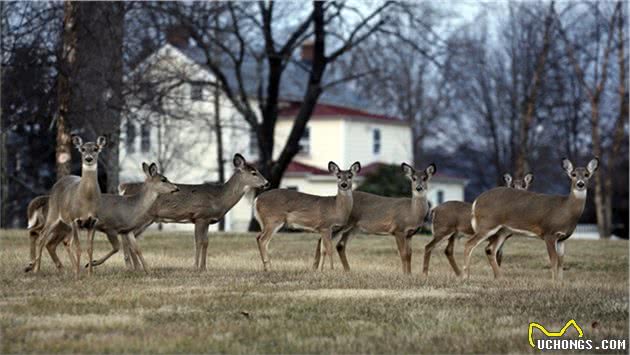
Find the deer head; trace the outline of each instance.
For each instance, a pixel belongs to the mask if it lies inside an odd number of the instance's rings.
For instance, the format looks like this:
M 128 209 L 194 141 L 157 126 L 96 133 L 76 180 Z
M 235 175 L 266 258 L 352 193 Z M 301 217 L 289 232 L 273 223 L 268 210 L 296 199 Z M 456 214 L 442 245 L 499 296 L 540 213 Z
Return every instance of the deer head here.
M 169 182 L 167 178 L 159 173 L 157 166 L 155 163 L 148 164 L 143 161 L 142 166 L 143 170 L 146 176 L 145 183 L 149 189 L 154 191 L 159 194 L 170 193 L 175 192 L 180 190 L 174 183 Z
M 81 154 L 82 158 L 82 166 L 88 170 L 95 170 L 97 165 L 98 160 L 98 156 L 101 151 L 106 145 L 106 138 L 102 136 L 98 137 L 96 142 L 89 142 L 83 143 L 81 137 L 77 136 L 73 136 L 72 141 L 74 145 Z
M 349 170 L 341 170 L 337 164 L 331 161 L 328 164 L 328 168 L 329 172 L 337 177 L 337 186 L 340 191 L 351 191 L 353 178 L 360 172 L 361 166 L 359 162 L 356 162 L 352 164 Z
M 254 167 L 246 162 L 245 158 L 240 154 L 236 153 L 233 159 L 233 163 L 235 170 L 235 174 L 239 174 L 239 177 L 245 186 L 252 188 L 260 188 L 262 187 L 267 188 L 270 184 L 260 172 Z
M 406 163 L 402 163 L 401 167 L 403 171 L 411 183 L 411 191 L 414 196 L 424 195 L 428 189 L 428 182 L 433 175 L 434 175 L 436 171 L 436 167 L 434 163 L 431 163 L 424 171 L 418 172 L 412 167 Z

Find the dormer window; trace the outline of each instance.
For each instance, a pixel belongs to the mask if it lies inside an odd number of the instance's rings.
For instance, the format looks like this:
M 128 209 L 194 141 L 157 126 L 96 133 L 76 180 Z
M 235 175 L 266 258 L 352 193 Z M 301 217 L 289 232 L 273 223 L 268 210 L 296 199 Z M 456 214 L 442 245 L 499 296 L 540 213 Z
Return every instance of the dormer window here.
M 381 152 L 381 133 L 380 129 L 373 129 L 372 135 L 373 141 L 373 145 L 372 143 L 373 149 L 373 154 L 380 154 Z

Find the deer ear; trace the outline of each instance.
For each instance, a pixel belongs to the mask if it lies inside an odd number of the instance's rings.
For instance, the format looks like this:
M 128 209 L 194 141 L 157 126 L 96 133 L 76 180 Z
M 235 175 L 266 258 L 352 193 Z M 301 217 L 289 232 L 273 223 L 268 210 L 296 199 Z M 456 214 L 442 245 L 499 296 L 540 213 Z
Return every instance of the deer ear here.
M 532 173 L 527 173 L 524 177 L 523 179 L 526 185 L 525 187 L 526 189 L 530 186 L 534 179 L 534 177 Z
M 562 161 L 562 166 L 565 171 L 570 175 L 573 172 L 574 168 L 572 163 L 569 159 L 565 158 Z
M 150 177 L 151 176 L 149 170 L 149 165 L 145 162 L 143 162 L 142 165 L 143 172 L 144 172 L 146 176 Z
M 350 169 L 354 174 L 358 174 L 361 170 L 361 166 L 359 162 L 358 161 L 354 163 L 353 163 Z
M 237 168 L 242 168 L 245 166 L 246 162 L 245 158 L 241 155 L 241 154 L 237 153 L 234 155 L 233 162 L 234 166 Z
M 97 138 L 97 142 L 96 142 L 99 148 L 102 149 L 106 146 L 107 142 L 106 138 L 104 136 L 100 136 Z
M 149 167 L 149 173 L 151 177 L 158 175 L 158 168 L 156 164 L 155 163 L 151 163 L 151 165 Z
M 426 177 L 427 179 L 434 175 L 436 171 L 436 165 L 433 163 L 431 163 L 425 170 Z
M 331 160 L 328 164 L 328 171 L 333 174 L 339 173 L 340 169 L 337 164 L 332 161 Z
M 512 177 L 510 174 L 507 173 L 503 175 L 503 179 L 505 184 L 507 187 L 511 187 L 513 178 Z
M 593 173 L 598 169 L 599 163 L 599 159 L 596 157 L 589 162 L 587 166 L 587 170 L 592 174 Z
M 73 136 L 72 138 L 72 142 L 73 144 L 76 148 L 80 148 L 82 146 L 83 142 L 81 138 L 82 137 L 77 136 Z
M 403 162 L 401 165 L 401 168 L 405 175 L 411 178 L 415 172 L 415 169 L 406 163 Z

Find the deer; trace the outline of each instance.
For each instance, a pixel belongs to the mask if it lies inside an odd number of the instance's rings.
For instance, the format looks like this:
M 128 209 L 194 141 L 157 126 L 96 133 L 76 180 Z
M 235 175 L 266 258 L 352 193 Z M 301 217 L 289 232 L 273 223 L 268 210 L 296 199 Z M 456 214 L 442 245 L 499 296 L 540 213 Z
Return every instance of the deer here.
M 233 158 L 234 173 L 227 182 L 220 184 L 181 184 L 175 183 L 179 191 L 159 196 L 153 206 L 148 212 L 148 221 L 133 233 L 136 238 L 152 223 L 191 223 L 195 225 L 194 235 L 195 239 L 195 268 L 201 271 L 206 270 L 206 263 L 208 243 L 208 225 L 218 223 L 232 207 L 251 189 L 266 188 L 270 185 L 263 175 L 252 165 L 248 163 L 242 155 L 237 153 Z M 134 191 L 134 183 L 119 185 L 119 192 L 126 194 Z M 134 258 L 133 249 L 129 254 Z
M 123 234 L 123 244 L 129 245 L 131 251 L 138 259 L 144 271 L 148 274 L 148 268 L 132 232 L 143 227 L 151 218 L 146 214 L 160 195 L 178 191 L 177 186 L 169 182 L 167 178 L 159 173 L 156 163 L 149 164 L 142 162 L 142 167 L 146 177 L 137 194 L 122 196 L 114 194 L 101 194 L 98 210 L 99 219 L 95 226 L 96 230 L 105 234 L 113 249 L 100 259 L 91 261 L 92 266 L 99 266 L 120 250 L 118 234 Z M 55 249 L 67 236 L 58 235 L 58 237 L 50 241 L 51 248 Z M 134 269 L 138 269 L 138 261 L 134 259 Z
M 473 203 L 471 224 L 474 231 L 473 237 L 466 242 L 464 255 L 467 278 L 470 278 L 470 261 L 472 252 L 479 243 L 495 235 L 503 229 L 515 235 L 523 236 L 536 237 L 545 241 L 551 265 L 552 280 L 561 280 L 563 276 L 562 269 L 566 240 L 572 235 L 583 212 L 587 195 L 587 186 L 590 179 L 597 170 L 599 165 L 599 160 L 596 156 L 584 167 L 575 167 L 569 159 L 563 158 L 562 166 L 571 182 L 569 195 L 558 195 L 544 194 L 502 187 L 498 187 L 482 193 Z M 496 259 L 496 247 L 492 247 L 488 258 L 496 279 L 499 275 L 499 269 Z
M 442 241 L 448 239 L 448 244 L 444 251 L 450 265 L 457 276 L 461 276 L 461 272 L 453 256 L 455 240 L 460 235 L 470 238 L 474 233 L 472 227 L 470 218 L 472 209 L 472 204 L 464 201 L 448 201 L 437 206 L 431 210 L 432 230 L 433 239 L 425 246 L 425 250 L 423 264 L 423 276 L 428 277 L 430 259 L 432 250 Z M 513 179 L 511 175 L 507 173 L 502 176 L 506 187 L 524 190 L 528 190 L 533 180 L 533 174 L 528 173 L 521 179 Z M 486 252 L 489 256 L 493 242 L 500 239 L 507 240 L 511 235 L 508 233 L 505 237 L 495 236 L 489 238 L 489 243 Z M 498 248 L 496 257 L 499 267 L 502 262 L 502 243 Z
M 41 234 L 37 256 L 34 262 L 34 271 L 39 273 L 43 248 L 47 246 L 48 252 L 58 268 L 62 267 L 54 249 L 48 246 L 49 241 L 56 235 L 55 231 L 61 227 L 70 227 L 72 234 L 72 243 L 75 248 L 76 259 L 75 268 L 76 279 L 80 277 L 80 263 L 81 249 L 78 234 L 80 228 L 87 229 L 88 244 L 87 253 L 91 261 L 93 253 L 93 242 L 96 223 L 98 219 L 97 211 L 100 200 L 101 194 L 97 178 L 98 156 L 107 143 L 105 137 L 99 136 L 95 142 L 83 142 L 79 136 L 73 136 L 72 141 L 81 154 L 82 164 L 81 176 L 70 175 L 60 178 L 53 186 L 50 192 L 48 202 L 48 209 L 45 224 Z M 91 264 L 88 270 L 88 275 L 92 274 Z
M 319 196 L 286 189 L 276 189 L 267 191 L 259 195 L 254 201 L 254 215 L 262 230 L 256 238 L 263 265 L 264 271 L 269 271 L 271 264 L 268 253 L 268 246 L 272 238 L 279 229 L 283 227 L 312 231 L 320 234 L 327 254 L 330 258 L 330 267 L 333 268 L 332 249 L 332 235 L 346 225 L 353 207 L 353 194 L 352 190 L 353 180 L 362 168 L 359 162 L 354 162 L 348 170 L 342 170 L 335 162 L 331 161 L 328 164 L 328 171 L 337 178 L 337 194 L 333 196 Z M 318 270 L 318 264 L 314 264 L 313 269 Z
M 30 241 L 30 257 L 31 261 L 24 271 L 27 272 L 31 271 L 34 265 L 34 261 L 37 255 L 37 240 L 39 239 L 41 232 L 44 227 L 48 210 L 48 195 L 40 195 L 42 196 L 37 196 L 30 201 L 27 207 L 27 218 L 28 222 L 27 229 Z M 64 239 L 64 246 L 70 259 L 74 263 L 74 257 L 68 243 Z M 67 234 L 72 229 L 65 228 L 61 224 L 55 233 Z M 58 265 L 62 268 L 60 260 Z
M 423 224 L 428 213 L 430 205 L 426 196 L 429 187 L 428 183 L 436 171 L 436 165 L 432 163 L 422 171 L 417 171 L 407 163 L 402 163 L 401 168 L 406 177 L 411 181 L 411 197 L 396 198 L 380 196 L 365 192 L 353 191 L 354 205 L 348 222 L 337 235 L 342 234 L 336 246 L 337 251 L 345 271 L 349 271 L 350 267 L 345 253 L 347 245 L 353 234 L 359 231 L 372 234 L 391 235 L 395 237 L 402 264 L 402 271 L 406 274 L 411 274 L 411 259 L 412 255 L 411 238 Z M 319 262 L 320 239 L 315 255 L 315 265 Z

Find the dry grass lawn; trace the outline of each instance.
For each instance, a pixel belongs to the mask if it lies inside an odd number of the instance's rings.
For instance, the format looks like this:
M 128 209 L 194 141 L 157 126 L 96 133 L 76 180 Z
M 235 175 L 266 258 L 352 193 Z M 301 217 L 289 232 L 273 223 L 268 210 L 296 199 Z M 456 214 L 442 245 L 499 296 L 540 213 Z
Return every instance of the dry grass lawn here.
M 67 266 L 65 273 L 58 273 L 46 255 L 40 275 L 26 274 L 21 271 L 28 261 L 28 239 L 24 231 L 1 231 L 0 300 L 0 353 L 413 353 L 533 353 L 526 336 L 529 322 L 536 321 L 555 331 L 573 317 L 583 328 L 585 337 L 596 341 L 609 338 L 628 339 L 628 242 L 568 240 L 564 282 L 551 282 L 544 243 L 538 240 L 514 238 L 507 243 L 504 256 L 503 278 L 495 281 L 481 246 L 474 251 L 473 275 L 470 280 L 456 279 L 442 253 L 443 245 L 433 253 L 430 278 L 420 276 L 423 248 L 430 238 L 420 235 L 414 238 L 413 276 L 403 276 L 393 237 L 358 236 L 348 246 L 348 257 L 353 270 L 346 274 L 335 254 L 335 271 L 316 272 L 310 271 L 316 238 L 313 234 L 279 234 L 271 243 L 272 272 L 264 273 L 253 234 L 211 236 L 207 272 L 197 273 L 192 267 L 194 254 L 192 233 L 149 233 L 140 242 L 152 271 L 149 275 L 126 271 L 121 255 L 116 255 L 107 263 L 97 268 L 94 276 L 75 281 Z M 100 256 L 110 248 L 103 235 L 98 235 L 95 254 Z M 459 241 L 456 251 L 457 260 L 462 259 L 464 241 Z M 64 250 L 58 251 L 65 264 L 70 266 Z

